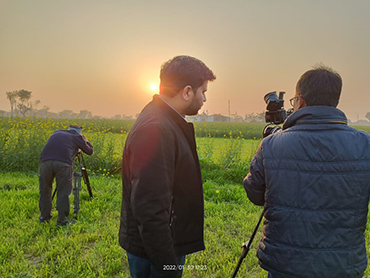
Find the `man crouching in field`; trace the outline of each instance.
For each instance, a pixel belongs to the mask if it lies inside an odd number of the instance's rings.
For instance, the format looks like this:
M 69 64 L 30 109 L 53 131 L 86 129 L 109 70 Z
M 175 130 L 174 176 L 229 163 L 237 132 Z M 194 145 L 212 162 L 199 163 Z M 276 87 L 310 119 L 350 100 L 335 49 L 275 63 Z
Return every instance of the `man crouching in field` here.
M 250 165 L 250 171 L 244 180 L 244 186 L 249 199 L 256 205 L 265 206 L 265 218 L 262 238 L 257 253 L 260 266 L 269 272 L 268 277 L 299 277 L 304 278 L 323 277 L 327 278 L 362 277 L 367 266 L 367 259 L 364 232 L 366 227 L 370 187 L 370 135 L 348 126 L 345 114 L 336 108 L 341 94 L 342 82 L 340 75 L 328 67 L 319 66 L 301 75 L 296 87 L 296 93 L 292 100 L 295 112 L 284 122 L 282 131 L 266 137 L 262 142 Z
M 68 224 L 70 208 L 69 196 L 72 191 L 73 183 L 73 163 L 79 149 L 89 155 L 93 154 L 93 147 L 81 133 L 82 127 L 75 125 L 71 125 L 68 130 L 58 130 L 53 133 L 48 140 L 41 153 L 39 161 L 39 185 L 40 197 L 39 201 L 40 217 L 39 216 L 40 223 L 49 222 L 52 216 L 51 212 L 52 206 L 52 187 L 54 176 L 56 179 L 57 205 L 58 214 L 57 226 L 63 226 Z
M 203 236 L 204 210 L 203 189 L 201 173 L 196 148 L 193 125 L 185 120 L 185 115 L 196 115 L 206 100 L 205 94 L 207 90 L 208 82 L 215 79 L 213 72 L 201 61 L 195 58 L 187 56 L 177 56 L 164 64 L 161 69 L 160 78 L 161 82 L 160 95 L 155 95 L 150 103 L 144 108 L 131 130 L 127 138 L 123 154 L 122 172 L 123 186 L 123 194 L 119 237 L 120 245 L 126 250 L 130 269 L 130 274 L 134 278 L 181 277 L 186 255 L 205 249 Z

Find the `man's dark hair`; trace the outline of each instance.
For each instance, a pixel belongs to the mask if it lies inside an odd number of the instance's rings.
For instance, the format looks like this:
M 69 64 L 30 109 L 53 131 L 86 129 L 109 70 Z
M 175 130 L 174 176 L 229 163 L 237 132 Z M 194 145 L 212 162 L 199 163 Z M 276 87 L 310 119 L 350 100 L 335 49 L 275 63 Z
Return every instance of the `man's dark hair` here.
M 203 62 L 193 57 L 187 56 L 176 56 L 162 65 L 160 73 L 160 94 L 165 95 L 172 97 L 176 95 L 178 91 L 185 87 L 189 85 L 193 88 L 194 92 L 198 88 L 203 85 L 205 80 L 212 81 L 216 79 L 215 75 L 213 73 Z
M 342 80 L 340 75 L 335 71 L 331 68 L 321 64 L 319 64 L 312 69 L 304 73 L 300 78 L 298 82 L 296 87 L 296 91 L 305 101 L 308 106 L 332 106 L 336 107 L 338 105 L 342 87 Z

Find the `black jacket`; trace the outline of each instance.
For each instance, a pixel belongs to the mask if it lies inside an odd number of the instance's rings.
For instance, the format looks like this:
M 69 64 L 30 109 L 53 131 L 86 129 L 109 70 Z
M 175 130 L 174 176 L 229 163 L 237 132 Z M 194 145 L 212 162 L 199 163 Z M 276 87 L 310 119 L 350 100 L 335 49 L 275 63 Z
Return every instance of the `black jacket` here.
M 162 271 L 164 265 L 177 265 L 176 257 L 204 249 L 203 233 L 204 215 L 204 205 L 202 179 L 196 148 L 193 124 L 187 122 L 158 96 L 154 96 L 153 100 L 145 107 L 128 135 L 124 149 L 122 166 L 123 192 L 119 238 L 121 246 L 128 252 L 141 257 L 149 258 L 154 266 L 157 277 L 171 277 L 176 274 L 170 271 Z
M 73 130 L 56 130 L 50 137 L 47 142 L 42 151 L 40 156 L 39 163 L 48 160 L 55 160 L 73 164 L 74 159 L 77 154 L 79 148 L 85 153 L 89 155 L 93 154 L 93 147 L 84 137 Z
M 256 204 L 265 206 L 265 218 L 262 238 L 257 253 L 261 266 L 279 277 L 310 278 L 316 277 L 335 278 L 347 278 L 362 277 L 367 265 L 366 249 L 364 232 L 366 227 L 370 189 L 370 135 L 346 125 L 347 119 L 341 111 L 333 107 L 323 106 L 310 106 L 294 112 L 284 123 L 283 131 L 266 137 L 262 142 L 250 166 L 250 172 L 244 181 L 244 185 L 250 200 Z

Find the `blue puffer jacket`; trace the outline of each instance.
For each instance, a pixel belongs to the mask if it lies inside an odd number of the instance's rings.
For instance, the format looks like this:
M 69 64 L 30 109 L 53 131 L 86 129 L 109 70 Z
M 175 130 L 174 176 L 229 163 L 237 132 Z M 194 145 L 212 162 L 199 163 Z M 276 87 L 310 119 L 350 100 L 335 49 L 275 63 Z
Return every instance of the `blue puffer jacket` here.
M 265 206 L 265 216 L 263 232 L 257 253 L 261 267 L 273 273 L 278 277 L 327 278 L 362 277 L 367 266 L 367 259 L 364 232 L 366 227 L 370 188 L 370 135 L 346 125 L 347 119 L 343 112 L 333 107 L 323 106 L 311 106 L 296 111 L 284 122 L 283 131 L 266 137 L 262 142 L 250 166 L 250 172 L 244 180 L 244 185 L 249 199 L 256 204 Z

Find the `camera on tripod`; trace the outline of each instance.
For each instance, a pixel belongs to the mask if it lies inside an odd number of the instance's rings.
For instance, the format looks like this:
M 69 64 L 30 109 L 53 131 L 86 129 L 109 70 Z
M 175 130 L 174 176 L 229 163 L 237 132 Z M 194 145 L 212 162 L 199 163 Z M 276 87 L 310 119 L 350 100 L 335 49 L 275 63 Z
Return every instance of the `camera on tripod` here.
M 281 91 L 279 93 L 279 98 L 276 93 L 278 92 L 274 91 L 264 95 L 264 99 L 267 105 L 266 109 L 265 118 L 265 122 L 268 123 L 263 130 L 263 138 L 274 133 L 281 131 L 281 127 L 278 125 L 283 123 L 286 119 L 293 111 L 291 108 L 287 112 L 284 108 L 284 99 L 283 99 L 285 92 Z

